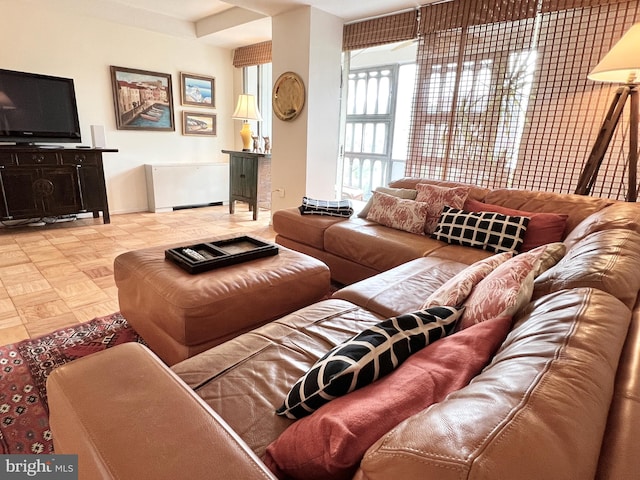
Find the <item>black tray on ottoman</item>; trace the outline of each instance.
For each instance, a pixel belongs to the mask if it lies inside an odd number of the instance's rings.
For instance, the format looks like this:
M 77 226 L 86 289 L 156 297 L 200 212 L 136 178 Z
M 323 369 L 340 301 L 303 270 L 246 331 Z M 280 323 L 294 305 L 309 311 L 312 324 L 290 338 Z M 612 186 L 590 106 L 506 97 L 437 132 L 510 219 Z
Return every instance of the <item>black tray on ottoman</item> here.
M 165 250 L 165 258 L 172 261 L 191 274 L 201 273 L 213 269 L 278 254 L 278 249 L 276 245 L 259 240 L 249 236 L 240 236 L 223 240 L 201 243 Z

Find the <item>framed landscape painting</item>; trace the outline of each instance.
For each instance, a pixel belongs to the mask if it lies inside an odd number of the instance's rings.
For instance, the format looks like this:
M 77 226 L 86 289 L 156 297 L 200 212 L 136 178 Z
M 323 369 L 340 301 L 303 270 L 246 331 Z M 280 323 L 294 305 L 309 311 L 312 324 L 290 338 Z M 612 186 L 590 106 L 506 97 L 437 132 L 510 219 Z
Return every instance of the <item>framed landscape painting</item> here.
M 192 135 L 217 136 L 217 120 L 215 114 L 183 111 L 183 135 Z
M 181 73 L 181 101 L 182 105 L 200 106 L 205 107 L 215 108 L 215 78 L 187 73 Z
M 162 73 L 119 67 L 111 66 L 112 85 L 117 129 L 124 130 L 175 131 L 172 91 L 171 75 Z

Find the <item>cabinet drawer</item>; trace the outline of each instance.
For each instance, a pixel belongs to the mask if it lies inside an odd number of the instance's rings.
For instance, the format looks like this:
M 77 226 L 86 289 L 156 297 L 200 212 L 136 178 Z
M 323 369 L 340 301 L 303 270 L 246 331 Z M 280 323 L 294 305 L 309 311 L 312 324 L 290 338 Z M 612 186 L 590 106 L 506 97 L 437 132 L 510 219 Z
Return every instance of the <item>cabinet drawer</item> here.
M 15 158 L 13 154 L 9 152 L 0 152 L 0 165 L 5 166 L 10 166 L 15 165 Z
M 17 154 L 18 165 L 24 166 L 27 165 L 57 165 L 57 156 L 56 152 L 21 152 Z
M 97 165 L 101 153 L 90 152 L 76 151 L 71 151 L 69 152 L 64 152 L 62 155 L 62 160 L 63 164 L 68 165 Z

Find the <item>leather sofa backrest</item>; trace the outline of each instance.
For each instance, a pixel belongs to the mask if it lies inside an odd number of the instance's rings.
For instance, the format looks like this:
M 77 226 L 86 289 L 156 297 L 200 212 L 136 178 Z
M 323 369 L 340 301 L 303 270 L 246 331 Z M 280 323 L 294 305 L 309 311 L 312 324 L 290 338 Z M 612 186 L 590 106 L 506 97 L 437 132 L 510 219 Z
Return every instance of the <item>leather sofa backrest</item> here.
M 537 480 L 541 479 L 568 480 L 594 478 L 614 387 L 615 374 L 632 312 L 614 297 L 599 290 L 582 288 L 562 291 L 546 296 L 527 307 L 488 367 L 467 386 L 451 394 L 443 401 L 408 419 L 392 430 L 368 450 L 355 477 L 359 480 L 384 478 L 456 480 L 502 479 Z
M 564 240 L 565 245 L 569 248 L 582 239 L 594 232 L 611 229 L 626 229 L 640 234 L 640 209 L 637 203 L 617 202 L 592 214 L 579 223 Z
M 402 188 L 415 189 L 418 183 L 423 183 L 447 187 L 466 186 L 470 187 L 470 192 L 469 196 L 474 199 L 480 201 L 490 192 L 490 189 L 476 186 L 475 185 L 458 182 L 442 181 L 433 180 L 422 178 L 403 178 L 389 182 L 389 187 L 396 188 Z
M 578 242 L 567 252 L 560 262 L 536 279 L 533 297 L 538 298 L 555 291 L 580 287 L 589 287 L 596 288 L 611 294 L 620 300 L 631 310 L 635 305 L 637 294 L 640 289 L 640 234 L 630 230 L 618 229 L 595 231 Z
M 496 189 L 489 192 L 485 197 L 484 202 L 530 212 L 536 212 L 559 213 L 568 215 L 564 238 L 581 222 L 590 215 L 616 202 L 615 200 L 580 195 L 510 189 Z
M 609 199 L 571 194 L 560 194 L 552 192 L 545 192 L 503 188 L 493 189 L 484 188 L 469 184 L 459 182 L 441 181 L 419 178 L 407 177 L 390 182 L 389 186 L 395 188 L 414 188 L 419 182 L 448 187 L 463 186 L 470 186 L 470 198 L 487 203 L 530 212 L 541 212 L 567 214 L 569 216 L 563 237 L 568 236 L 578 225 L 591 215 L 611 205 L 624 203 Z

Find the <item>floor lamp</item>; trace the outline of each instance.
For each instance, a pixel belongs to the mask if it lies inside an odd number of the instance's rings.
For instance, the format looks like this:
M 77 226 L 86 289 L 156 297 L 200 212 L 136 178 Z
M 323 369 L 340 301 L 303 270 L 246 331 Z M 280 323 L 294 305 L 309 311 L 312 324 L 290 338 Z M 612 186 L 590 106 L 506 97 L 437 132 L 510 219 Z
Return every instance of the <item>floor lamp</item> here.
M 630 100 L 630 122 L 628 168 L 628 181 L 627 202 L 633 202 L 637 201 L 637 174 L 639 113 L 640 107 L 638 95 L 638 85 L 640 81 L 640 22 L 630 28 L 589 74 L 588 79 L 596 81 L 624 84 L 616 92 L 592 150 L 583 170 L 575 193 L 585 195 L 589 194 L 595 182 L 600 167 L 622 113 L 627 100 Z

